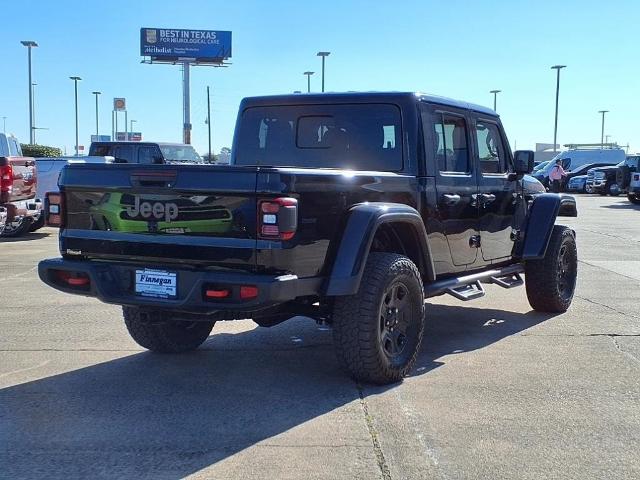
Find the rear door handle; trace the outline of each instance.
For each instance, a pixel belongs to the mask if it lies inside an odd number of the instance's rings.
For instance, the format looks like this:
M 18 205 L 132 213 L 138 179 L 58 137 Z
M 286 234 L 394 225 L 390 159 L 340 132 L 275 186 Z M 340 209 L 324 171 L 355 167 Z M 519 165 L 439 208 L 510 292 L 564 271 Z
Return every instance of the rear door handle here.
M 451 206 L 455 205 L 460 202 L 461 198 L 460 195 L 454 194 L 443 194 L 442 197 L 442 202 L 444 205 Z
M 481 196 L 483 205 L 484 204 L 487 204 L 492 202 L 496 200 L 496 196 L 493 194 L 482 194 Z

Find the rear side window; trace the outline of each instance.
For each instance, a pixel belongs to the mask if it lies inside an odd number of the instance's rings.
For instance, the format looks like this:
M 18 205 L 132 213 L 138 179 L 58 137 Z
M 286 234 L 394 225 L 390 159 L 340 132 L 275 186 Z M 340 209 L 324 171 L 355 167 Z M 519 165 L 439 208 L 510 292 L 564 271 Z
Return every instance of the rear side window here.
M 260 107 L 249 108 L 242 113 L 235 155 L 235 164 L 352 169 L 364 170 L 395 171 L 402 169 L 401 117 L 399 108 L 389 104 L 359 104 L 355 105 L 316 105 Z
M 469 164 L 469 152 L 467 142 L 467 128 L 465 119 L 460 116 L 439 112 L 434 114 L 435 120 L 433 125 L 434 131 L 434 147 L 436 163 L 440 172 L 467 173 L 470 171 Z

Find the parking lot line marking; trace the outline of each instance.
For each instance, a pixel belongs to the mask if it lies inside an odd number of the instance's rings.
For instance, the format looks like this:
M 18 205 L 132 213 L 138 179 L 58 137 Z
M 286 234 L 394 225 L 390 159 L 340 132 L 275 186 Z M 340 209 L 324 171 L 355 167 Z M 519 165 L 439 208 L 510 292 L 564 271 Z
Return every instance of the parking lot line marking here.
M 28 371 L 37 369 L 42 367 L 50 363 L 50 360 L 45 360 L 45 361 L 35 366 L 16 370 L 0 374 L 0 378 L 3 378 L 7 376 Z

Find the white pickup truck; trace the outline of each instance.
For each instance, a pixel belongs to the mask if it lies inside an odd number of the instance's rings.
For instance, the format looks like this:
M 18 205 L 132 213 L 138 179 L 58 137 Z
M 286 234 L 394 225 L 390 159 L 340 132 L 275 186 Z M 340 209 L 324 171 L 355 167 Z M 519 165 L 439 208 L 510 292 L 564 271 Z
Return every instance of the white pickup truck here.
M 44 199 L 47 192 L 54 192 L 58 191 L 58 181 L 59 175 L 63 167 L 69 164 L 86 163 L 112 163 L 114 159 L 108 156 L 88 156 L 82 157 L 65 156 L 61 157 L 44 157 L 36 159 L 38 175 L 37 192 L 35 197 Z

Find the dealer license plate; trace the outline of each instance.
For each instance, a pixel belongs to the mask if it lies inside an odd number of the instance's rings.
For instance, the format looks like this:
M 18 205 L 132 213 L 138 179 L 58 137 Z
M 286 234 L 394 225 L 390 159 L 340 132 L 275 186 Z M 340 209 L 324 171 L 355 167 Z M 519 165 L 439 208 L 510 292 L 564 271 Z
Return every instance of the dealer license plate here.
M 175 298 L 177 290 L 177 274 L 173 272 L 149 269 L 135 270 L 135 293 L 138 295 L 159 298 Z

